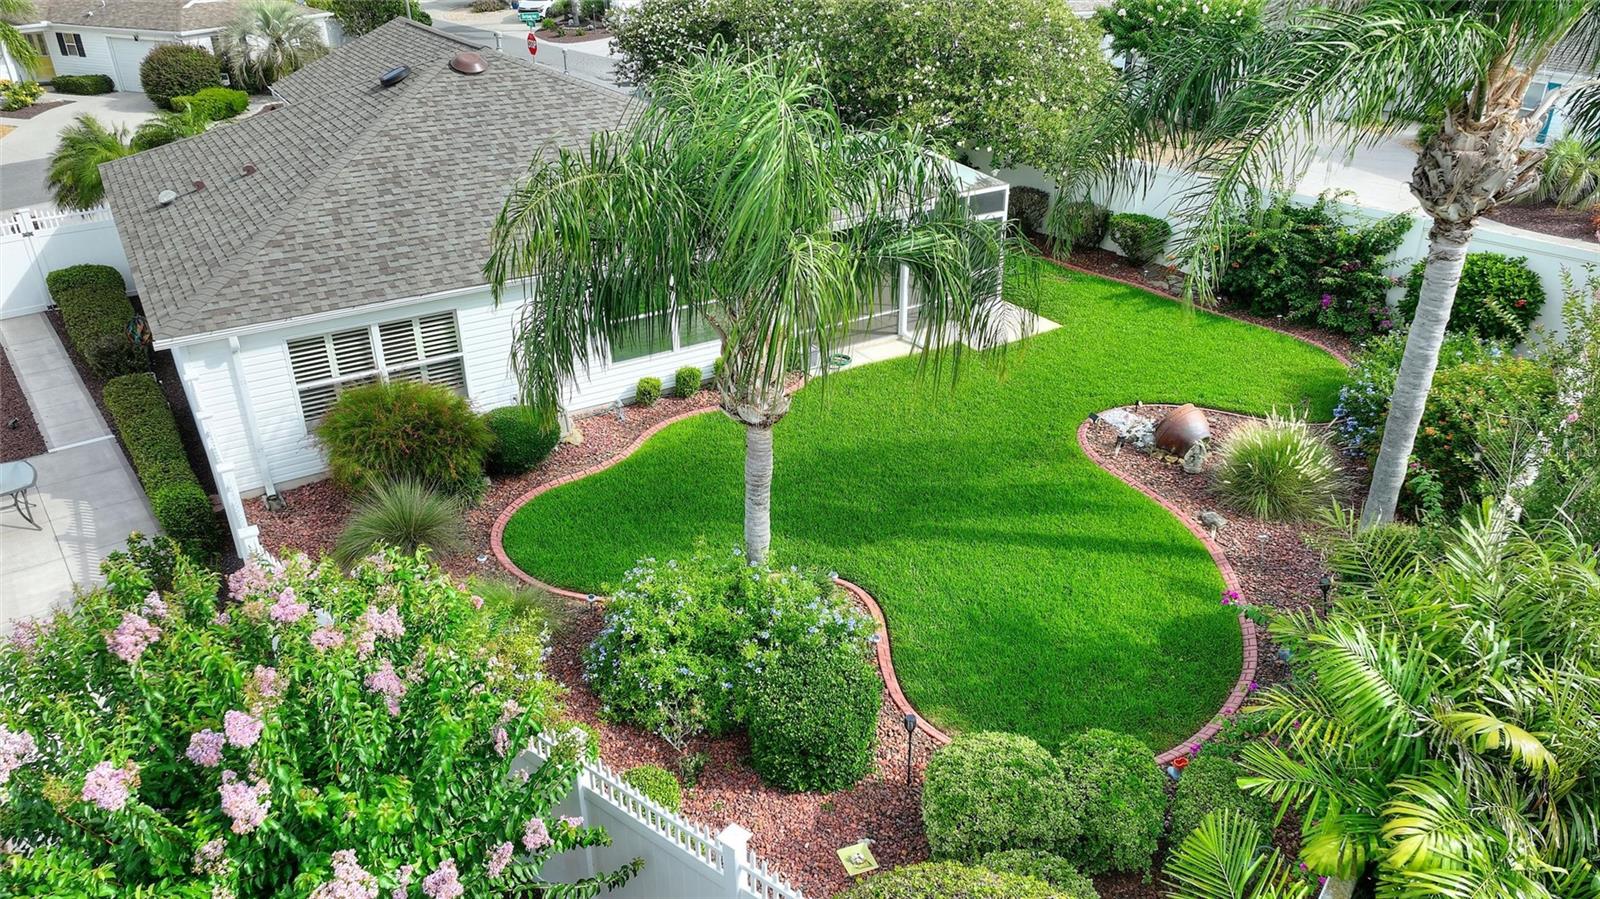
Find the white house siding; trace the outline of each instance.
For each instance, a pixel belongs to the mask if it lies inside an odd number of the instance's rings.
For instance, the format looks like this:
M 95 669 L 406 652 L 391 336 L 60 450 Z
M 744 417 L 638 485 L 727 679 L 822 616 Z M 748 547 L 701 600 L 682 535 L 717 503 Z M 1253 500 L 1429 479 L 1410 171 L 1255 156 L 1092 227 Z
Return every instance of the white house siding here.
M 106 32 L 85 29 L 77 30 L 61 28 L 45 31 L 47 48 L 57 75 L 79 75 L 102 74 L 112 78 L 114 83 L 118 78 L 114 69 Z M 69 34 L 80 34 L 82 39 L 85 56 L 69 56 L 61 54 L 56 35 L 57 30 Z M 114 85 L 118 91 L 128 89 L 118 83 Z
M 305 426 L 288 356 L 286 341 L 455 309 L 470 402 L 479 412 L 517 402 L 519 388 L 509 363 L 519 301 L 511 300 L 497 309 L 487 289 L 462 296 L 396 306 L 239 337 L 239 360 L 257 433 L 257 444 L 278 490 L 317 479 L 326 475 L 326 462 L 316 442 Z M 229 364 L 230 346 L 225 339 L 183 346 L 180 367 L 196 416 L 205 415 L 213 464 L 233 463 L 240 490 L 256 494 L 267 481 L 255 463 L 245 417 L 239 409 Z M 592 369 L 566 392 L 564 407 L 575 412 L 604 407 L 618 400 L 630 400 L 640 377 L 658 376 L 669 389 L 677 368 L 695 364 L 708 374 L 719 351 L 715 342 Z

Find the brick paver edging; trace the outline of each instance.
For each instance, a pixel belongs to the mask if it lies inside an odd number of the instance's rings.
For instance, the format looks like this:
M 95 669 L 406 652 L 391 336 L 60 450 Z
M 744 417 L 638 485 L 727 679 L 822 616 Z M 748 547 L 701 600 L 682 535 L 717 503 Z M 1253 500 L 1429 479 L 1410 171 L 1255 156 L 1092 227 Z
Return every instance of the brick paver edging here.
M 1242 638 L 1242 664 L 1239 678 L 1215 717 L 1185 741 L 1157 756 L 1157 764 L 1165 765 L 1180 757 L 1190 755 L 1192 745 L 1209 741 L 1220 732 L 1224 721 L 1242 706 L 1257 670 L 1257 626 L 1241 613 L 1238 620 Z M 1077 441 L 1084 454 L 1108 473 L 1136 489 L 1172 513 L 1206 548 L 1220 572 L 1227 589 L 1241 593 L 1240 583 L 1232 566 L 1222 550 L 1189 515 L 1144 485 L 1125 479 L 1110 467 L 1107 460 L 1085 440 L 1091 423 L 1086 419 L 1077 430 Z

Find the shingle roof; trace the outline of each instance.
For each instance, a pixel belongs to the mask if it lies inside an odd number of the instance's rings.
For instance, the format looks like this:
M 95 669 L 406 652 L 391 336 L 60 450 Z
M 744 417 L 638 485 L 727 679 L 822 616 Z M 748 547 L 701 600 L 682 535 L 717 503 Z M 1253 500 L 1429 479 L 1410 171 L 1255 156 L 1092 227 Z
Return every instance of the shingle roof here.
M 105 0 L 36 0 L 34 21 L 49 21 L 53 26 L 68 27 L 74 26 L 110 28 L 141 29 L 154 31 L 183 32 L 221 28 L 240 17 L 243 6 L 242 0 Z M 327 15 L 314 9 L 301 7 L 302 13 L 308 15 Z
M 585 147 L 593 132 L 614 129 L 631 113 L 631 98 L 511 57 L 484 52 L 489 68 L 478 76 L 456 73 L 446 63 L 471 45 L 426 26 L 395 19 L 274 85 L 286 104 L 203 134 L 106 164 L 101 168 L 108 198 L 153 335 L 161 342 L 483 284 L 489 231 L 511 185 L 542 150 Z M 384 71 L 407 64 L 411 75 L 389 89 L 377 84 Z M 169 188 L 180 195 L 169 206 L 159 206 L 156 195 Z

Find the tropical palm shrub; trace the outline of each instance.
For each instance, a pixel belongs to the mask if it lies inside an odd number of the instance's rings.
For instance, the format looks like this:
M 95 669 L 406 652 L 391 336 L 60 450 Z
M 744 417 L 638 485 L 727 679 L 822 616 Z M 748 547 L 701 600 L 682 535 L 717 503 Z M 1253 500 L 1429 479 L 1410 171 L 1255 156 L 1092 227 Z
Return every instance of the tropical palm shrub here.
M 518 751 L 554 717 L 555 685 L 539 674 L 540 643 L 517 639 L 520 622 L 478 610 L 448 576 L 422 559 L 387 551 L 349 572 L 297 556 L 278 566 L 251 562 L 228 579 L 228 602 L 219 601 L 217 577 L 181 560 L 170 592 L 155 591 L 147 575 L 128 561 L 107 565 L 107 586 L 81 594 L 70 609 L 45 620 L 18 622 L 0 656 L 0 828 L 23 853 L 5 856 L 0 885 L 8 895 L 251 895 L 372 896 L 419 887 L 436 897 L 536 891 L 543 862 L 561 851 L 610 843 L 603 830 L 550 814 L 577 772 L 569 758 L 531 765 Z M 627 880 L 636 862 L 562 888 L 584 896 Z
M 1314 893 L 1312 883 L 1296 874 L 1291 862 L 1275 849 L 1263 852 L 1262 847 L 1269 843 L 1269 833 L 1262 825 L 1230 809 L 1216 812 L 1205 817 L 1198 828 L 1182 837 L 1164 866 L 1170 899 L 1309 899 Z
M 516 405 L 494 409 L 484 414 L 483 421 L 493 436 L 493 443 L 487 454 L 485 462 L 486 469 L 491 475 L 502 476 L 518 475 L 529 471 L 545 459 L 560 439 L 559 427 L 549 425 L 536 413 L 526 406 Z
M 1092 729 L 1066 737 L 1057 754 L 1067 792 L 1084 795 L 1081 836 L 1062 852 L 1084 873 L 1099 874 L 1111 871 L 1149 871 L 1164 825 L 1166 804 L 1165 777 L 1152 760 L 1155 753 L 1139 739 L 1101 729 Z
M 1545 289 L 1539 275 L 1528 267 L 1526 257 L 1513 257 L 1491 252 L 1474 252 L 1467 255 L 1447 327 L 1448 332 L 1475 333 L 1487 339 L 1516 341 L 1525 337 L 1546 301 Z M 1426 261 L 1413 266 L 1408 279 L 1406 292 L 1400 304 L 1400 311 L 1408 320 L 1414 317 L 1422 288 Z
M 666 769 L 656 765 L 645 764 L 629 769 L 622 776 L 623 782 L 638 790 L 646 796 L 668 810 L 676 812 L 681 808 L 682 798 L 682 788 L 676 776 Z
M 126 127 L 110 128 L 91 115 L 82 114 L 73 123 L 61 129 L 57 148 L 52 155 L 46 178 L 58 206 L 70 209 L 90 209 L 102 202 L 105 193 L 98 167 L 103 163 L 131 155 L 136 151 L 130 146 Z
M 346 389 L 325 415 L 315 434 L 326 450 L 332 480 L 345 491 L 358 492 L 385 480 L 409 478 L 471 505 L 485 490 L 484 465 L 495 436 L 462 396 L 445 387 L 412 381 L 393 381 Z
M 1080 786 L 1067 784 L 1058 760 L 1036 742 L 1021 735 L 992 732 L 959 733 L 950 744 L 936 751 L 927 766 L 921 805 L 924 825 L 934 857 L 974 862 L 992 852 L 1015 849 L 1057 852 L 1073 844 L 1083 833 L 1086 798 Z
M 1600 138 L 1571 134 L 1553 141 L 1546 149 L 1546 154 L 1541 164 L 1541 179 L 1538 187 L 1528 198 L 1529 202 L 1550 202 L 1561 208 L 1588 209 L 1600 202 Z
M 342 565 L 350 566 L 360 559 L 386 546 L 394 547 L 409 555 L 424 547 L 445 556 L 463 551 L 467 546 L 466 530 L 459 503 L 412 478 L 403 477 L 372 484 L 358 502 L 336 543 L 333 555 Z
M 1235 760 L 1221 755 L 1200 754 L 1184 769 L 1177 783 L 1172 804 L 1169 827 L 1174 836 L 1180 838 L 1199 828 L 1206 817 L 1214 812 L 1226 809 L 1234 811 L 1239 817 L 1269 832 L 1275 818 L 1272 805 L 1259 797 L 1244 792 L 1236 783 L 1245 771 Z
M 1309 424 L 1292 409 L 1286 416 L 1271 413 L 1264 422 L 1251 421 L 1237 426 L 1222 442 L 1218 452 L 1219 459 L 1212 473 L 1213 489 L 1233 507 L 1263 520 L 1300 520 L 1328 506 L 1340 484 L 1340 469 L 1333 450 L 1324 438 L 1311 430 Z
M 186 106 L 181 111 L 160 113 L 154 118 L 141 123 L 135 131 L 131 143 L 133 150 L 142 151 L 203 133 L 211 124 L 212 120 L 205 110 L 194 106 Z
M 271 84 L 326 54 L 328 49 L 314 20 L 303 14 L 303 7 L 288 0 L 245 0 L 239 18 L 223 29 L 218 38 L 221 55 L 234 83 L 254 93 L 264 92 Z
M 175 97 L 195 94 L 207 87 L 221 87 L 221 65 L 214 55 L 204 48 L 184 43 L 160 44 L 151 50 L 140 64 L 140 82 L 149 99 L 159 107 L 168 110 L 177 109 L 171 102 Z
M 1600 566 L 1597 550 L 1563 527 L 1522 527 L 1490 503 L 1467 511 L 1439 554 L 1387 553 L 1368 543 L 1330 556 L 1338 584 L 1328 615 L 1293 614 L 1275 617 L 1270 629 L 1276 642 L 1294 647 L 1296 678 L 1258 694 L 1256 709 L 1271 715 L 1270 740 L 1254 742 L 1241 750 L 1244 790 L 1297 810 L 1306 823 L 1300 858 L 1317 874 L 1346 877 L 1375 872 L 1379 895 L 1524 897 L 1574 899 L 1599 895 L 1600 718 Z M 1361 539 L 1347 518 L 1339 541 L 1348 545 Z
M 748 726 L 751 744 L 751 765 L 765 782 L 792 791 L 830 792 L 853 785 L 873 769 L 883 683 L 861 644 L 840 643 L 828 646 L 799 647 L 777 654 L 752 684 Z
M 935 861 L 898 867 L 865 879 L 840 895 L 840 899 L 1079 899 L 1063 893 L 1037 878 L 949 861 Z
M 980 861 L 980 866 L 990 870 L 1033 878 L 1044 882 L 1056 890 L 1061 899 L 1099 899 L 1099 895 L 1090 879 L 1081 873 L 1067 860 L 1051 853 L 1035 850 L 1006 850 L 987 854 Z
M 1108 235 L 1130 262 L 1136 265 L 1145 265 L 1160 256 L 1172 234 L 1171 225 L 1162 219 L 1137 213 L 1116 213 L 1109 217 L 1107 228 Z

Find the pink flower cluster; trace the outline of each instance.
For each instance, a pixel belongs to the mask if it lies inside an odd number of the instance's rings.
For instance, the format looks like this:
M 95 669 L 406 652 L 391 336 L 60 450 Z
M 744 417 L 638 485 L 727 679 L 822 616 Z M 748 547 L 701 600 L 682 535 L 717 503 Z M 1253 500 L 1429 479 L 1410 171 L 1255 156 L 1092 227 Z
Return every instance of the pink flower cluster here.
M 546 823 L 541 817 L 533 817 L 526 822 L 521 844 L 530 852 L 538 852 L 553 845 Z
M 208 768 L 215 767 L 221 763 L 225 739 L 223 734 L 210 729 L 203 729 L 192 735 L 185 756 L 195 764 Z
M 265 820 L 272 804 L 267 798 L 270 791 L 269 785 L 259 777 L 246 782 L 231 770 L 224 770 L 219 790 L 221 810 L 232 820 L 231 830 L 237 834 L 253 833 Z
M 509 735 L 504 725 L 509 723 L 525 710 L 514 700 L 507 699 L 503 705 L 501 714 L 496 726 L 492 733 L 493 746 L 497 754 L 502 758 L 506 756 L 509 746 Z
M 486 866 L 486 876 L 492 880 L 500 877 L 512 859 L 514 851 L 514 846 L 511 842 L 507 841 L 499 844 L 490 850 Z
M 340 850 L 332 854 L 333 879 L 318 886 L 310 895 L 309 899 L 376 899 L 379 893 L 376 877 L 360 866 L 354 850 Z
M 126 804 L 132 791 L 138 785 L 138 765 L 130 761 L 118 767 L 107 761 L 102 761 L 87 773 L 81 795 L 81 800 L 95 804 L 105 811 L 120 811 Z
M 275 602 L 268 610 L 268 616 L 272 621 L 282 624 L 293 624 L 310 612 L 309 604 L 298 602 L 293 587 L 287 587 L 279 593 Z
M 396 869 L 395 878 L 398 885 L 391 893 L 392 899 L 406 899 L 409 886 L 414 876 L 415 864 L 405 864 Z
M 464 888 L 460 882 L 458 869 L 453 859 L 445 859 L 435 871 L 424 878 L 422 886 L 423 892 L 433 899 L 457 899 L 464 894 Z
M 404 635 L 405 627 L 396 604 L 391 604 L 380 612 L 376 606 L 369 605 L 366 609 L 363 618 L 363 622 L 366 628 L 380 638 L 389 639 L 398 639 Z
M 48 631 L 50 624 L 48 620 L 36 619 L 26 619 L 14 622 L 12 631 L 9 638 L 12 645 L 24 655 L 31 655 L 37 645 L 38 640 L 44 636 Z
M 283 680 L 275 668 L 261 665 L 256 665 L 253 672 L 253 684 L 256 692 L 262 699 L 269 699 L 276 698 L 282 695 L 284 685 Z
M 217 838 L 207 842 L 198 848 L 194 854 L 192 861 L 192 866 L 195 873 L 200 875 L 213 876 L 222 874 L 227 867 L 225 858 L 226 844 L 224 839 Z
M 0 785 L 6 784 L 14 771 L 38 758 L 36 741 L 31 734 L 25 731 L 13 731 L 0 723 Z
M 580 816 L 561 816 L 559 819 L 563 824 L 572 829 L 577 829 L 584 826 L 584 818 Z
M 148 647 L 161 638 L 161 629 L 152 624 L 141 615 L 131 612 L 125 612 L 119 626 L 106 636 L 108 649 L 122 660 L 130 664 L 136 663 Z
M 309 639 L 313 647 L 319 651 L 324 651 L 337 648 L 343 645 L 345 641 L 345 635 L 335 627 L 331 625 L 317 629 L 312 633 Z
M 265 590 L 270 586 L 271 577 L 279 573 L 276 569 L 272 570 L 264 569 L 255 558 L 247 561 L 239 570 L 229 575 L 228 582 L 230 597 L 236 600 L 241 600 L 252 594 Z
M 407 686 L 397 673 L 389 659 L 382 659 L 378 669 L 366 677 L 365 682 L 366 688 L 385 697 L 386 705 L 390 714 L 397 717 L 400 713 L 400 700 L 406 695 Z
M 143 615 L 148 618 L 162 620 L 170 620 L 170 610 L 164 600 L 162 600 L 158 591 L 152 590 L 145 597 L 141 610 Z
M 251 748 L 259 739 L 263 729 L 263 722 L 259 719 L 239 710 L 230 710 L 224 714 L 224 729 L 228 744 L 241 748 Z

